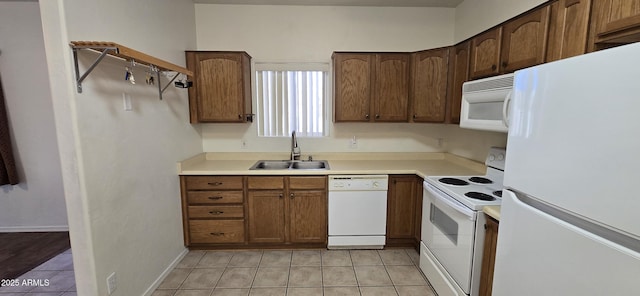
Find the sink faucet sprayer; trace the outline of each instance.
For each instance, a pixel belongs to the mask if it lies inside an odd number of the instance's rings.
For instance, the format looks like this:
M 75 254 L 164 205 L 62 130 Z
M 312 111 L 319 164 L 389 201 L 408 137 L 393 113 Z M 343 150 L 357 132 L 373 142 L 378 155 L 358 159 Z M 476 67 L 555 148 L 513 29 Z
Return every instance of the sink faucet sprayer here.
M 301 155 L 301 152 L 297 142 L 296 134 L 295 129 L 292 133 L 291 152 L 291 159 L 289 160 L 299 160 Z

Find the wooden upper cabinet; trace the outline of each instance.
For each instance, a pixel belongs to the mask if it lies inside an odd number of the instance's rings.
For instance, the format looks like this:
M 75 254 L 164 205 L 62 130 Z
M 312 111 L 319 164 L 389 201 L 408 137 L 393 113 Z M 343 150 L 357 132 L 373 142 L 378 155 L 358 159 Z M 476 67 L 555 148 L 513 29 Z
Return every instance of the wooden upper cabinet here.
M 187 68 L 194 72 L 193 87 L 189 88 L 190 118 L 191 123 L 210 122 L 246 122 L 251 115 L 251 84 L 250 63 L 251 57 L 245 52 L 222 52 L 200 51 L 186 51 Z
M 550 21 L 547 48 L 546 62 L 549 62 L 574 56 L 584 54 L 587 49 L 587 38 L 589 19 L 589 15 L 591 7 L 591 0 L 559 0 L 550 4 Z
M 616 45 L 640 41 L 640 0 L 592 0 L 592 8 L 590 26 L 589 47 L 588 51 L 601 49 Z
M 469 76 L 471 80 L 498 74 L 500 70 L 499 67 L 501 48 L 502 27 L 496 27 L 472 38 L 471 43 L 469 71 Z
M 375 63 L 374 88 L 373 105 L 374 121 L 404 122 L 408 121 L 409 74 L 410 59 L 410 55 L 405 53 L 385 53 L 375 55 Z
M 369 121 L 370 117 L 371 101 L 371 84 L 372 75 L 373 55 L 365 53 L 333 53 L 334 75 L 335 79 L 334 86 L 335 93 L 334 98 L 335 103 L 334 110 L 334 120 L 339 122 L 360 121 Z
M 378 121 L 408 121 L 409 71 L 410 57 L 409 53 L 353 53 L 337 52 L 333 54 L 335 84 L 334 88 L 335 92 L 334 121 L 339 122 L 352 122 L 359 121 L 363 122 Z
M 520 69 L 543 63 L 545 58 L 549 18 L 549 6 L 544 6 L 505 23 L 502 27 L 502 44 L 500 70 L 501 73 L 508 73 Z
M 449 74 L 449 105 L 447 114 L 448 116 L 447 122 L 456 124 L 460 122 L 460 118 L 462 95 L 462 84 L 469 79 L 470 44 L 471 42 L 467 41 L 454 46 L 450 51 Z
M 412 118 L 413 122 L 444 122 L 446 118 L 447 90 L 449 52 L 449 48 L 441 48 L 412 53 L 412 75 L 411 86 Z

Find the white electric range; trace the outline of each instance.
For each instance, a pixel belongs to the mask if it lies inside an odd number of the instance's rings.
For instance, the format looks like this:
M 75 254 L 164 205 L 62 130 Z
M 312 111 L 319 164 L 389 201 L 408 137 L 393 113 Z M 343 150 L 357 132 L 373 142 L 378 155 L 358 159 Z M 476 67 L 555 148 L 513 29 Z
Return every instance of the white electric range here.
M 423 196 L 423 211 L 420 266 L 439 296 L 455 295 L 459 296 L 470 295 L 478 295 L 483 246 L 484 242 L 484 225 L 486 220 L 482 210 L 483 206 L 501 204 L 502 185 L 506 150 L 502 148 L 492 147 L 486 159 L 487 173 L 483 176 L 432 176 L 425 178 Z

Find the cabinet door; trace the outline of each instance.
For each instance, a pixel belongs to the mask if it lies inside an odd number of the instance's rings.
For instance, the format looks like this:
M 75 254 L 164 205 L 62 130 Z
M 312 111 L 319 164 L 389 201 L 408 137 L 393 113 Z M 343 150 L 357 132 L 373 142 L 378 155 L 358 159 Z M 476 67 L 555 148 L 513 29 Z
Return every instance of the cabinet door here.
M 469 75 L 471 79 L 475 79 L 495 75 L 499 73 L 499 68 L 498 66 L 500 58 L 502 27 L 497 27 L 476 36 L 471 39 L 471 50 Z
M 247 200 L 248 204 L 249 240 L 250 243 L 281 243 L 285 241 L 285 223 L 284 200 L 284 193 L 281 191 L 249 191 Z
M 334 53 L 333 57 L 335 82 L 334 89 L 335 104 L 334 108 L 335 122 L 363 121 L 369 121 L 370 117 L 371 85 L 373 55 L 360 53 Z
M 246 53 L 234 52 L 187 52 L 187 67 L 195 72 L 194 86 L 189 90 L 190 102 L 191 122 L 245 122 L 247 114 L 251 112 L 250 58 Z
M 412 67 L 413 71 L 412 80 L 412 120 L 415 122 L 444 122 L 446 118 L 447 88 L 449 48 L 441 48 L 439 49 L 430 50 L 414 53 L 412 56 Z
M 389 122 L 404 122 L 408 121 L 409 72 L 410 56 L 404 53 L 387 53 L 385 54 L 376 54 L 373 105 L 374 103 L 374 121 Z
M 516 70 L 536 65 L 544 62 L 546 51 L 546 47 L 549 17 L 549 6 L 545 6 L 509 21 L 503 25 L 501 59 L 500 69 L 501 73 L 509 73 Z
M 492 296 L 492 290 L 493 278 L 495 262 L 496 248 L 498 236 L 498 229 L 499 225 L 497 221 L 492 218 L 487 216 L 485 226 L 485 237 L 481 270 L 480 289 L 480 296 Z
M 460 122 L 460 118 L 462 95 L 462 87 L 464 82 L 468 80 L 469 76 L 470 41 L 466 41 L 457 45 L 452 48 L 449 66 L 449 101 L 448 122 L 456 124 Z
M 290 191 L 289 203 L 290 239 L 291 243 L 325 243 L 328 235 L 327 230 L 327 195 L 326 191 L 298 190 Z
M 591 6 L 591 0 L 560 0 L 551 4 L 550 9 L 550 20 L 547 50 L 546 62 L 549 62 L 583 54 L 587 51 L 587 37 L 589 17 Z
M 416 189 L 416 178 L 413 176 L 389 176 L 387 219 L 387 239 L 413 239 L 415 232 L 415 221 Z
M 640 41 L 640 0 L 592 0 L 593 4 L 591 17 L 589 51 L 600 49 L 616 45 Z
M 423 192 L 423 179 L 416 176 L 416 188 L 415 219 L 415 225 L 414 238 L 417 246 L 419 246 L 421 239 L 422 214 Z

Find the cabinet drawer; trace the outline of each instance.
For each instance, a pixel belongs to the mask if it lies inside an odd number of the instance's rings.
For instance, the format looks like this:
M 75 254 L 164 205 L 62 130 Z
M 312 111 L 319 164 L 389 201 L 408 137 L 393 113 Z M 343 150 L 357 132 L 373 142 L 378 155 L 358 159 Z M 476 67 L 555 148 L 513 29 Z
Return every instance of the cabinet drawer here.
M 243 218 L 244 216 L 243 206 L 188 206 L 188 214 L 190 219 L 195 218 Z
M 186 178 L 186 186 L 188 190 L 208 190 L 231 189 L 243 189 L 243 180 L 242 176 L 190 176 Z
M 284 177 L 264 177 L 248 177 L 248 189 L 284 189 Z
M 187 194 L 187 199 L 189 204 L 214 204 L 237 203 L 243 203 L 243 191 L 188 191 Z
M 191 243 L 239 243 L 244 242 L 244 220 L 191 220 L 189 223 L 190 230 L 189 231 Z
M 326 177 L 322 176 L 299 176 L 301 177 L 295 176 L 297 177 L 289 177 L 289 185 L 290 189 L 326 189 Z

